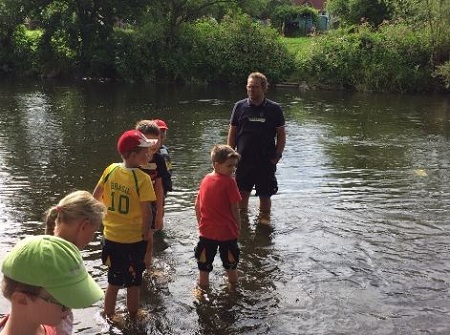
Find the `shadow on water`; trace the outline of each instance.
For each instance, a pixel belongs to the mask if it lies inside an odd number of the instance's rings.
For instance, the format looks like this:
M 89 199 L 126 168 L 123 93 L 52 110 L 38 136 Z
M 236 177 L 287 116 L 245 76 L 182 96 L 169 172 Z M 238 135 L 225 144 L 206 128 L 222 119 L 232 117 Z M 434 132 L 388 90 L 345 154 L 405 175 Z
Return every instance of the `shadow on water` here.
M 274 198 L 270 226 L 257 223 L 257 197 L 251 197 L 248 219 L 243 221 L 240 242 L 239 286 L 229 288 L 219 258 L 215 261 L 209 291 L 195 294 L 197 268 L 193 251 L 197 238 L 194 199 L 200 179 L 211 170 L 209 155 L 213 143 L 225 142 L 232 103 L 245 96 L 245 91 L 199 87 L 155 87 L 84 83 L 18 82 L 0 82 L 0 224 L 1 258 L 22 236 L 42 233 L 42 213 L 74 188 L 92 190 L 103 169 L 112 162 L 119 160 L 115 147 L 118 135 L 140 119 L 157 117 L 167 120 L 169 127 L 167 142 L 174 162 L 174 190 L 167 199 L 165 233 L 156 237 L 153 269 L 145 276 L 142 294 L 143 322 L 136 326 L 126 322 L 110 326 L 100 316 L 102 301 L 86 309 L 74 311 L 76 334 L 357 334 L 446 334 L 450 328 L 448 246 L 450 242 L 449 226 L 450 168 L 450 100 L 448 96 L 405 96 L 271 89 L 269 96 L 283 105 L 286 115 L 288 139 L 286 149 L 277 171 L 280 191 Z M 82 253 L 88 269 L 102 287 L 106 288 L 106 270 L 100 263 L 100 234 Z M 118 309 L 125 310 L 125 290 L 119 294 Z M 8 301 L 0 298 L 0 314 L 8 311 Z

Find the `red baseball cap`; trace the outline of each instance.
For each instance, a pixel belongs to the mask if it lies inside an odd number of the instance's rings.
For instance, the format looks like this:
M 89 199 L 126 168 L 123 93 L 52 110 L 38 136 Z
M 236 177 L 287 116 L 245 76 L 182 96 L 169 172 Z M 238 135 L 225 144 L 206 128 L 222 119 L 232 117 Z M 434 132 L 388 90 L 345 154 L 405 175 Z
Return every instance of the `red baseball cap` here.
M 123 154 L 132 150 L 138 147 L 149 147 L 156 144 L 159 141 L 156 139 L 147 139 L 144 134 L 143 134 L 138 130 L 128 130 L 121 135 L 118 141 L 117 145 L 117 149 L 120 154 Z
M 167 126 L 166 122 L 160 119 L 154 119 L 153 121 L 160 129 L 164 130 L 168 130 L 168 126 Z

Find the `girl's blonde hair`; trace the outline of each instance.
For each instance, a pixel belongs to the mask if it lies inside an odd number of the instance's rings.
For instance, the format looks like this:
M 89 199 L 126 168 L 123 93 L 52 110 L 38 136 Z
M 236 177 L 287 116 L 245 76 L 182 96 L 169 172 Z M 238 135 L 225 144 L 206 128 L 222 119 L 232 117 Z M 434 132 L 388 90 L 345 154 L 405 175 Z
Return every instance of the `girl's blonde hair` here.
M 50 235 L 54 235 L 55 227 L 58 224 L 69 224 L 74 221 L 86 218 L 93 224 L 97 225 L 101 224 L 107 209 L 105 205 L 94 198 L 92 194 L 88 191 L 78 190 L 69 194 L 60 200 L 58 204 L 52 207 L 47 210 L 45 216 L 46 234 Z

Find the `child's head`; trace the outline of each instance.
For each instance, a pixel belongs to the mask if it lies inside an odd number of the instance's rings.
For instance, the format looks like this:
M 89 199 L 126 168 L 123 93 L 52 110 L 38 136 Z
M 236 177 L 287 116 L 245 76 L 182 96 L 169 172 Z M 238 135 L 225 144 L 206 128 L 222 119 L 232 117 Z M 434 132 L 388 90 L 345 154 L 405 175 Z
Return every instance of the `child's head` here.
M 46 235 L 26 237 L 17 243 L 4 259 L 2 265 L 2 272 L 4 276 L 2 287 L 3 295 L 12 302 L 11 313 L 27 313 L 28 317 L 26 322 L 33 322 L 54 326 L 60 323 L 62 318 L 66 316 L 68 308 L 81 308 L 88 307 L 102 298 L 103 292 L 86 270 L 79 250 L 71 243 L 58 237 Z
M 240 158 L 240 155 L 234 149 L 227 145 L 216 144 L 212 149 L 211 154 L 211 159 L 215 172 L 222 174 L 231 176 L 235 171 L 235 169 Z
M 161 141 L 163 145 L 166 138 L 168 129 L 168 127 L 165 121 L 160 119 L 155 119 L 153 120 L 152 120 L 158 127 L 161 133 Z
M 59 236 L 75 244 L 81 251 L 94 237 L 95 232 L 99 229 L 106 212 L 106 206 L 94 198 L 90 192 L 79 190 L 69 194 L 59 201 L 59 203 L 47 210 L 45 218 L 46 230 L 46 234 Z
M 136 123 L 135 128 L 145 135 L 147 139 L 152 140 L 158 140 L 158 142 L 150 147 L 150 152 L 152 156 L 155 152 L 157 152 L 161 145 L 161 133 L 160 129 L 154 121 L 150 120 L 141 120 Z
M 129 130 L 123 133 L 120 137 L 117 144 L 117 149 L 119 153 L 125 161 L 129 161 L 130 165 L 137 167 L 138 166 L 145 163 L 149 161 L 148 152 L 148 148 L 153 145 L 157 144 L 157 141 L 147 139 L 139 130 L 133 129 L 135 130 Z

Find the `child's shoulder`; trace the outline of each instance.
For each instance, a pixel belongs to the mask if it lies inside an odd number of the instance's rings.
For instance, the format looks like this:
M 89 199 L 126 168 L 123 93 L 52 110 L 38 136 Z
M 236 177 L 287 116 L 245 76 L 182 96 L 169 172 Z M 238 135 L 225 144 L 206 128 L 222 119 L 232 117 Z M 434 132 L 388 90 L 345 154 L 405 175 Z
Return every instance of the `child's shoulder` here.
M 156 163 L 157 164 L 162 164 L 164 163 L 165 165 L 165 160 L 162 154 L 158 152 L 157 152 L 153 155 L 152 160 L 152 161 Z

